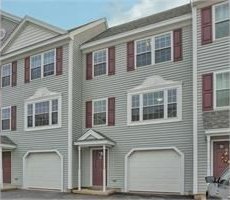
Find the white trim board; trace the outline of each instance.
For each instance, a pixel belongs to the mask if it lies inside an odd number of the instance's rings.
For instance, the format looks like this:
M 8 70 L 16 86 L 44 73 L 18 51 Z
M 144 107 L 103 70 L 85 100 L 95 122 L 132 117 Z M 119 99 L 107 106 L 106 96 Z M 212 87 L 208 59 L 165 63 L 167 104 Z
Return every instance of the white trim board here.
M 64 167 L 63 156 L 58 150 L 54 149 L 55 150 L 34 150 L 28 151 L 24 154 L 23 159 L 23 178 L 22 183 L 23 181 L 22 188 L 24 189 L 28 189 L 25 186 L 25 175 L 26 177 L 25 173 L 26 167 L 25 169 L 26 163 L 26 158 L 29 154 L 38 153 L 52 153 L 52 152 L 57 154 L 60 158 L 61 164 L 61 191 L 64 192 Z
M 132 149 L 126 154 L 125 159 L 125 170 L 124 187 L 124 192 L 128 192 L 128 160 L 131 155 L 136 151 L 143 151 L 166 150 L 173 150 L 178 154 L 181 156 L 181 170 L 182 168 L 181 175 L 181 193 L 183 196 L 184 192 L 184 167 L 185 169 L 184 162 L 184 153 L 181 151 L 176 147 L 148 147 L 146 148 L 134 148 Z

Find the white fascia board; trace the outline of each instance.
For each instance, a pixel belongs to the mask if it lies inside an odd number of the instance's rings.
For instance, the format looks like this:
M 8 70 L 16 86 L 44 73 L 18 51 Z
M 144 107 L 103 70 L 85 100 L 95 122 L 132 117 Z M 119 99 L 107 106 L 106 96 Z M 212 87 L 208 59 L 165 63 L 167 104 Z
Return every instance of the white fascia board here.
M 165 26 L 184 21 L 191 19 L 192 19 L 192 15 L 191 14 L 187 14 L 185 15 L 181 15 L 183 16 L 176 17 L 172 19 L 164 21 L 154 24 L 149 25 L 144 27 L 139 28 L 126 32 L 109 37 L 97 40 L 97 41 L 90 42 L 86 44 L 82 45 L 80 49 L 84 49 L 98 45 L 115 40 L 129 36 L 146 31 L 153 29 L 159 28 Z
M 0 60 L 1 61 L 3 61 L 4 60 L 18 55 L 21 54 L 31 51 L 37 48 L 44 47 L 46 45 L 50 45 L 50 44 L 58 42 L 66 39 L 70 39 L 69 35 L 67 34 L 63 35 L 59 36 L 61 37 L 56 37 L 47 41 L 43 42 L 27 47 L 24 48 L 4 55 L 1 55 Z
M 21 21 L 22 18 L 21 18 L 10 13 L 6 12 L 2 10 L 0 10 L 0 15 L 1 15 L 6 18 L 9 19 L 9 20 L 17 23 Z

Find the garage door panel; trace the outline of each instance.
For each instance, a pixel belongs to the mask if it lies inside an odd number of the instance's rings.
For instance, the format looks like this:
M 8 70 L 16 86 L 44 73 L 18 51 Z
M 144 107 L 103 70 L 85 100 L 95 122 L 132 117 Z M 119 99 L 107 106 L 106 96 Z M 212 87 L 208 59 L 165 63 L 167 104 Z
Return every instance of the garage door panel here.
M 26 159 L 25 173 L 26 187 L 33 188 L 58 189 L 61 189 L 61 161 L 59 156 L 55 153 L 30 153 Z
M 181 186 L 181 158 L 179 154 L 173 150 L 153 150 L 149 151 L 137 151 L 132 154 L 129 158 L 128 163 L 128 189 L 131 191 L 143 191 L 166 192 L 180 192 Z

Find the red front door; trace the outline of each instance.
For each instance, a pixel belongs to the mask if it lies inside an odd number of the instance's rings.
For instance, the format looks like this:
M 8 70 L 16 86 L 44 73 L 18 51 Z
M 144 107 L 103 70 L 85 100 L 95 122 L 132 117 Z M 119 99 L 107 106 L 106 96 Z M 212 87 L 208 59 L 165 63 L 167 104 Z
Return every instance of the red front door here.
M 93 181 L 93 185 L 96 186 L 102 186 L 103 184 L 103 150 L 93 150 L 92 155 L 92 157 L 93 161 L 92 159 Z M 106 152 L 106 169 L 107 167 L 107 150 Z
M 3 152 L 2 154 L 2 158 L 3 174 L 3 183 L 11 183 L 11 152 Z
M 213 151 L 213 175 L 216 177 L 220 177 L 229 166 L 230 165 L 229 156 L 229 141 L 217 141 L 219 142 L 214 142 Z

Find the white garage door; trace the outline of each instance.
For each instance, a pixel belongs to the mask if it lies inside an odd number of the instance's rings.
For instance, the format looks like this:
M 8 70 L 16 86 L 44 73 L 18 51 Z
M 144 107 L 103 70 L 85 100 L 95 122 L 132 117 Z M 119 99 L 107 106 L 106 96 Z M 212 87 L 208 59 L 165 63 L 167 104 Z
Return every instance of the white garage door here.
M 61 183 L 62 179 L 61 178 L 62 174 L 61 170 L 62 170 L 61 164 L 62 166 L 61 160 L 59 156 L 56 152 L 50 152 L 48 153 L 31 153 L 26 157 L 25 162 L 25 187 L 28 188 L 37 188 L 52 189 L 56 189 L 61 190 Z
M 181 193 L 181 187 L 183 175 L 181 167 L 181 156 L 177 152 L 173 150 L 156 150 L 140 151 L 136 151 L 132 154 L 130 156 L 128 160 L 128 180 L 127 185 L 129 191 L 141 191 L 164 192 L 172 192 Z

